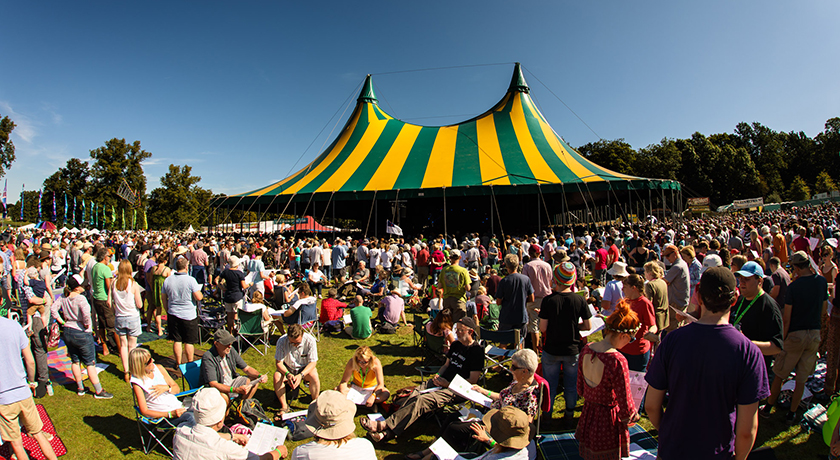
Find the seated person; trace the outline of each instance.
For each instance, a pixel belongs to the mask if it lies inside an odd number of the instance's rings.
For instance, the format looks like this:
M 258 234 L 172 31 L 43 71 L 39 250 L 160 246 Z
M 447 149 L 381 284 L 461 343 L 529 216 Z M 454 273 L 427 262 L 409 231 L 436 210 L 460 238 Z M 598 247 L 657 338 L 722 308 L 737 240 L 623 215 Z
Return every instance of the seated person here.
M 366 264 L 363 260 L 358 263 L 358 266 L 351 276 L 351 278 L 344 284 L 351 283 L 361 285 L 370 285 L 370 270 L 366 268 Z
M 372 327 L 371 322 L 372 310 L 363 304 L 363 299 L 361 295 L 357 295 L 354 299 L 354 303 L 350 307 L 351 324 L 345 328 L 345 332 L 352 337 L 356 339 L 366 339 L 372 335 Z
M 379 320 L 388 323 L 396 328 L 399 324 L 400 318 L 404 325 L 408 325 L 405 313 L 405 303 L 397 290 L 393 290 L 380 301 Z
M 219 432 L 224 425 L 226 410 L 225 400 L 219 391 L 214 388 L 203 388 L 195 394 L 191 406 L 194 417 L 194 422 L 181 425 L 176 429 L 173 439 L 173 460 L 278 460 L 287 456 L 288 452 L 285 446 L 279 445 L 273 450 L 261 455 L 250 452 L 244 447 L 249 441 L 248 435 Z
M 267 324 L 274 320 L 272 314 L 278 311 L 266 305 L 266 300 L 262 293 L 256 290 L 253 295 L 250 302 L 246 302 L 241 308 L 242 311 L 250 313 L 261 311 L 261 313 L 264 329 Z
M 354 418 L 356 411 L 355 405 L 338 392 L 331 390 L 327 390 L 314 401 L 310 405 L 305 423 L 314 434 L 314 441 L 298 446 L 292 454 L 291 458 L 297 460 L 315 460 L 344 458 L 355 460 L 373 460 L 377 458 L 373 445 L 369 440 L 362 438 L 356 438 L 354 434 L 355 428 Z
M 408 268 L 404 268 L 397 264 L 392 270 L 392 281 L 402 297 L 408 297 L 413 295 L 414 293 L 422 290 L 422 285 L 415 285 L 412 280 L 413 271 Z
M 337 290 L 334 288 L 330 288 L 327 293 L 327 298 L 322 301 L 320 311 L 319 322 L 324 326 L 324 330 L 332 332 L 340 332 L 343 328 L 343 323 L 344 309 L 348 307 L 346 304 L 336 299 L 337 295 Z
M 479 328 L 471 318 L 464 317 L 456 325 L 456 333 L 459 340 L 453 344 L 448 353 L 446 362 L 435 376 L 416 388 L 405 402 L 401 408 L 392 414 L 384 421 L 373 421 L 368 418 L 361 418 L 361 425 L 370 432 L 370 436 L 373 441 L 377 442 L 398 436 L 409 426 L 425 414 L 438 410 L 453 402 L 465 401 L 448 388 L 450 381 L 457 375 L 475 385 L 480 378 L 484 362 L 484 350 L 476 340 Z M 442 389 L 432 392 L 420 393 L 423 389 L 441 387 Z
M 214 344 L 203 356 L 200 371 L 199 384 L 217 389 L 229 405 L 232 399 L 240 396 L 244 399 L 253 398 L 260 383 L 267 383 L 267 375 L 261 375 L 253 368 L 247 365 L 238 352 L 231 346 L 235 339 L 231 333 L 224 329 L 218 329 L 214 334 Z M 241 369 L 247 375 L 241 376 L 237 375 L 236 369 Z
M 283 324 L 298 324 L 300 317 L 300 311 L 305 305 L 317 303 L 317 299 L 312 295 L 308 284 L 302 283 L 297 291 L 298 299 L 292 303 L 288 305 L 282 315 L 282 323 L 278 322 L 277 325 L 280 330 L 281 334 L 286 332 Z
M 183 423 L 194 423 L 193 413 L 184 407 L 182 401 L 175 396 L 180 391 L 178 386 L 162 366 L 155 364 L 150 352 L 144 348 L 135 348 L 129 354 L 128 359 L 129 363 L 130 383 L 141 414 L 146 417 L 153 418 L 165 418 L 171 426 L 176 427 Z
M 336 390 L 347 396 L 351 387 L 360 392 L 363 390 L 370 390 L 371 394 L 365 402 L 366 407 L 371 407 L 375 404 L 384 402 L 389 398 L 390 393 L 385 386 L 383 368 L 380 360 L 375 356 L 370 348 L 366 346 L 361 346 L 355 352 L 353 356 L 346 365 L 341 381 Z
M 378 270 L 376 279 L 370 287 L 370 289 L 365 288 L 360 285 L 356 285 L 362 295 L 378 297 L 382 297 L 388 292 L 387 287 L 388 272 L 384 270 Z
M 493 303 L 492 299 L 487 295 L 487 291 L 485 286 L 479 286 L 475 300 L 477 315 L 481 321 L 489 312 L 489 307 L 491 303 Z
M 443 352 L 446 353 L 454 342 L 458 340 L 453 328 L 454 326 L 451 314 L 451 310 L 445 309 L 435 316 L 433 320 L 426 323 L 425 330 L 428 334 L 438 337 L 444 337 L 444 343 Z
M 296 396 L 303 381 L 307 382 L 313 399 L 317 399 L 320 389 L 320 383 L 316 365 L 318 359 L 317 348 L 317 342 L 313 336 L 304 332 L 303 327 L 297 324 L 289 325 L 287 334 L 279 338 L 276 345 L 275 360 L 276 370 L 273 377 L 274 390 L 281 406 L 278 412 L 278 417 L 290 409 L 287 400 L 287 392 L 293 400 Z
M 312 267 L 309 271 L 307 275 L 307 284 L 309 285 L 311 293 L 316 293 L 319 298 L 321 297 L 321 291 L 324 283 L 328 282 L 327 278 L 324 273 L 320 271 L 320 263 L 316 262 L 312 262 Z

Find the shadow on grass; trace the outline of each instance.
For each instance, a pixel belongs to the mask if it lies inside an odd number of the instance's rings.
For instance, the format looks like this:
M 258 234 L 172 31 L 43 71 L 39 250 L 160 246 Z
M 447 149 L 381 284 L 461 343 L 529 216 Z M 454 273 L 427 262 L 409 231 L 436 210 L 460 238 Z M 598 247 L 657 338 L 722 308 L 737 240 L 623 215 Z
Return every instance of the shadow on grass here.
M 107 416 L 84 416 L 82 420 L 97 433 L 103 436 L 121 451 L 125 455 L 135 451 L 142 451 L 141 443 L 138 432 L 135 419 L 131 419 L 122 414 L 115 414 Z

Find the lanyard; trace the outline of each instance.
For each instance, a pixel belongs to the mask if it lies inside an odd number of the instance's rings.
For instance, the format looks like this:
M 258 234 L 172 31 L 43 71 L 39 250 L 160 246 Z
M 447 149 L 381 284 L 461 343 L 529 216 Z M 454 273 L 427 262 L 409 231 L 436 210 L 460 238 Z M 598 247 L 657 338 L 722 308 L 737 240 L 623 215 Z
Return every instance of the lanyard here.
M 759 292 L 756 296 L 747 306 L 742 312 L 741 308 L 744 302 L 743 300 L 739 303 L 738 310 L 735 321 L 731 324 L 737 328 L 742 318 L 758 299 L 764 294 L 763 290 L 759 290 Z

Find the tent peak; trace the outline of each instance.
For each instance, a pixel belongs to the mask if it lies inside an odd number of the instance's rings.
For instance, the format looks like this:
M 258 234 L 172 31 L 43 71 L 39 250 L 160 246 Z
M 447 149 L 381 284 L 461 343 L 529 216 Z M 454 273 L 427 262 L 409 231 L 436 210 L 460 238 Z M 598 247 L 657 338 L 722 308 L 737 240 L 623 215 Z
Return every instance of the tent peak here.
M 523 92 L 527 94 L 530 90 L 522 72 L 520 63 L 516 61 L 514 70 L 508 92 Z
M 362 90 L 356 102 L 363 103 L 372 103 L 377 104 L 378 102 L 373 89 L 372 78 L 371 74 L 367 74 L 365 81 L 363 85 Z

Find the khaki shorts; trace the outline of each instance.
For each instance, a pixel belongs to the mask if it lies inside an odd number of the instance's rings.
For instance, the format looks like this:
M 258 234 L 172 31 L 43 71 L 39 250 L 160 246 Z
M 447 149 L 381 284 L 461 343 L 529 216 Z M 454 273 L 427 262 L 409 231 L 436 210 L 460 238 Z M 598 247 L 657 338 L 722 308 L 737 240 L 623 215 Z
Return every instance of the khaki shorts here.
M 539 333 L 539 324 L 540 320 L 538 310 L 540 309 L 543 298 L 535 298 L 535 301 L 526 303 L 526 307 L 528 315 L 528 321 L 526 325 L 527 331 L 529 333 Z
M 455 298 L 443 298 L 443 309 L 450 309 L 451 314 L 453 322 L 457 323 L 460 319 L 466 316 L 466 302 L 463 300 Z
M 21 425 L 25 428 L 29 436 L 33 436 L 43 430 L 43 424 L 37 410 L 32 397 L 31 396 L 23 400 L 7 405 L 0 405 L 0 436 L 4 441 L 11 442 L 20 441 L 22 438 L 20 429 Z
M 233 303 L 229 303 L 225 302 L 224 304 L 226 313 L 235 313 L 236 311 L 244 306 L 244 298 L 239 301 Z
M 783 350 L 775 359 L 773 370 L 776 376 L 782 379 L 787 378 L 791 372 L 795 369 L 795 379 L 797 383 L 802 383 L 806 382 L 809 376 L 814 372 L 817 360 L 817 353 L 820 341 L 820 329 L 813 330 L 800 330 L 789 333 L 783 344 Z

